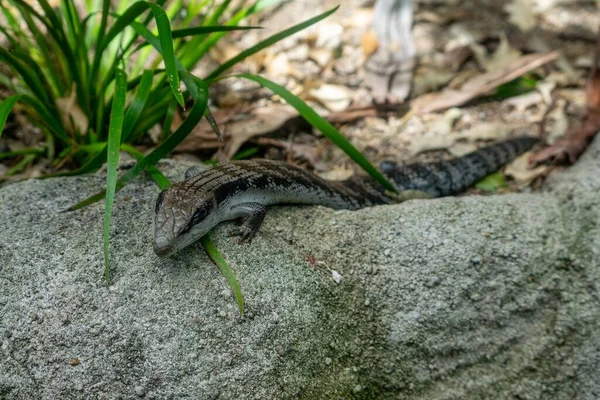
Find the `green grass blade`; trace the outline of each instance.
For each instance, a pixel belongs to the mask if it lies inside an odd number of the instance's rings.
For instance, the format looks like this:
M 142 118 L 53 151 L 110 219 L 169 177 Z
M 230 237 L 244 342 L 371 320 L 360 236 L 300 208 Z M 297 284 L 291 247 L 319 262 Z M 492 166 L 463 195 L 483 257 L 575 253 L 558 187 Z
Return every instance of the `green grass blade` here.
M 194 128 L 203 116 L 208 100 L 208 89 L 202 80 L 195 78 L 194 80 L 198 86 L 194 104 L 188 116 L 174 133 L 170 136 L 160 145 L 140 162 L 124 174 L 117 182 L 116 191 L 120 190 L 127 182 L 137 176 L 150 165 L 154 165 L 174 149 Z M 104 190 L 80 202 L 69 208 L 68 211 L 73 211 L 94 203 L 104 198 L 106 194 Z
M 175 112 L 177 108 L 177 104 L 174 98 L 173 98 L 171 102 L 169 103 L 167 111 L 164 122 L 163 123 L 163 128 L 161 136 L 162 140 L 165 140 L 171 133 L 171 127 L 175 114 Z
M 95 40 L 96 40 L 97 47 L 95 51 L 91 70 L 88 90 L 93 94 L 93 89 L 96 84 L 96 79 L 99 72 L 101 60 L 105 54 L 105 50 L 111 40 L 106 40 L 105 38 L 107 22 L 109 14 L 110 0 L 103 0 L 102 9 L 100 16 L 100 24 L 97 28 L 96 36 Z
M 33 154 L 38 155 L 44 154 L 46 152 L 46 148 L 26 148 L 24 149 L 0 153 L 0 159 L 1 159 L 18 156 L 21 155 Z M 0 130 L 0 134 L 1 136 L 1 132 Z
M 99 52 L 102 53 L 115 37 L 127 28 L 130 24 L 132 22 L 146 10 L 148 9 L 148 5 L 144 2 L 135 2 L 120 16 L 116 19 L 109 30 L 104 37 L 102 42 L 99 46 Z
M 43 125 L 52 131 L 56 137 L 57 137 L 65 143 L 69 143 L 72 141 L 67 134 L 62 126 L 61 122 L 53 117 L 53 116 L 47 108 L 45 104 L 41 102 L 37 99 L 28 95 L 23 95 L 21 100 L 23 104 L 31 107 L 37 114 L 39 120 L 43 121 Z
M 153 71 L 147 70 L 143 73 L 137 92 L 124 117 L 124 121 L 122 131 L 121 142 L 125 142 L 130 136 L 143 110 L 149 96 L 149 91 L 152 83 L 153 75 Z M 106 159 L 107 151 L 107 147 L 105 146 L 83 165 L 79 168 L 75 170 L 50 174 L 43 176 L 42 179 L 59 176 L 75 176 L 94 171 L 102 165 Z
M 390 191 L 397 192 L 396 188 L 367 160 L 365 156 L 361 153 L 334 127 L 330 123 L 320 116 L 302 100 L 283 87 L 265 78 L 259 76 L 248 74 L 233 75 L 235 76 L 251 80 L 269 89 L 282 98 L 299 112 L 303 118 L 320 131 L 343 151 L 372 177 Z
M 147 102 L 152 84 L 154 73 L 152 70 L 144 70 L 136 94 L 128 108 L 124 118 L 123 129 L 122 143 L 127 141 Z
M 42 33 L 29 14 L 22 12 L 22 16 L 36 42 L 35 47 L 40 52 L 45 63 L 44 73 L 46 73 L 48 77 L 47 81 L 52 84 L 53 90 L 54 88 L 52 97 L 59 97 L 64 93 L 66 88 L 58 68 L 60 63 L 56 61 L 57 54 L 53 47 L 54 43 L 47 39 L 46 35 Z M 32 62 L 28 64 L 36 70 L 36 74 L 42 75 L 42 72 L 38 64 L 32 60 Z M 30 58 L 29 54 L 25 55 Z M 28 53 L 32 53 L 30 49 Z
M 221 26 L 218 25 L 214 26 L 200 26 L 188 28 L 176 29 L 172 31 L 172 36 L 174 39 L 183 37 L 200 35 L 203 34 L 208 34 L 216 32 L 224 32 L 244 30 L 263 29 L 262 27 L 256 26 Z
M 49 97 L 48 99 L 46 88 L 40 79 L 40 78 L 31 67 L 24 62 L 20 60 L 11 53 L 0 47 L 0 60 L 12 68 L 23 80 L 30 90 L 38 96 L 40 100 L 46 103 L 50 102 Z
M 109 242 L 112 207 L 116 190 L 117 182 L 117 169 L 119 158 L 120 143 L 125 110 L 125 104 L 127 88 L 127 77 L 124 71 L 119 69 L 116 73 L 115 82 L 115 93 L 111 111 L 108 142 L 107 175 L 106 197 L 104 223 L 104 253 L 105 269 L 104 274 L 108 284 L 110 281 L 109 250 Z
M 82 71 L 79 70 L 78 62 L 78 58 L 73 52 L 66 34 L 63 28 L 59 14 L 51 7 L 47 0 L 37 0 L 44 11 L 45 15 L 50 22 L 51 28 L 50 34 L 55 40 L 58 48 L 62 53 L 68 65 L 67 71 L 70 77 L 75 84 L 75 88 L 77 95 L 78 103 L 85 114 L 89 115 L 90 102 L 89 93 L 85 88 L 87 87 L 82 79 Z
M 161 189 L 162 191 L 170 186 L 170 181 L 162 173 L 156 166 L 148 166 L 147 171 Z M 121 149 L 127 152 L 139 162 L 143 161 L 144 154 L 131 145 L 126 144 L 122 144 Z
M 216 32 L 206 37 L 198 36 L 191 39 L 186 45 L 179 49 L 179 53 L 181 56 L 181 62 L 188 69 L 194 66 L 215 44 L 218 40 L 224 36 L 227 32 Z M 256 7 L 253 6 L 243 9 L 234 15 L 230 20 L 226 22 L 225 26 L 235 26 L 246 17 L 257 11 Z
M 22 95 L 18 94 L 9 97 L 0 103 L 0 138 L 2 135 L 3 129 L 8 117 L 8 116 L 16 102 L 21 99 Z
M 209 234 L 207 234 L 200 239 L 202 245 L 209 256 L 217 266 L 231 288 L 235 296 L 241 316 L 243 315 L 244 307 L 244 301 L 240 285 L 233 272 L 216 247 L 214 243 L 210 238 Z
M 496 172 L 489 175 L 478 181 L 475 185 L 476 188 L 487 192 L 494 192 L 501 188 L 508 186 L 505 176 L 502 172 Z
M 248 49 L 243 51 L 236 56 L 222 64 L 211 73 L 210 73 L 206 79 L 209 80 L 215 78 L 225 71 L 246 58 L 269 46 L 302 30 L 324 19 L 336 11 L 340 7 L 338 6 L 330 10 L 317 16 L 278 33 L 273 35 Z
M 231 2 L 231 0 L 224 0 L 210 16 L 204 21 L 205 25 L 209 26 L 210 25 L 214 25 L 225 11 L 226 11 L 228 7 Z
M 86 88 L 87 83 L 84 81 L 89 75 L 89 66 L 88 47 L 85 38 L 85 24 L 86 20 L 81 19 L 78 14 L 73 1 L 67 0 L 62 0 L 61 5 L 64 11 L 68 24 L 67 26 L 70 39 L 72 41 L 76 54 L 77 60 L 81 66 L 81 73 L 83 82 Z
M 194 79 L 184 67 L 177 57 L 173 57 L 176 68 L 181 75 L 184 82 L 192 97 L 197 97 L 197 86 L 194 82 Z M 161 45 L 153 34 L 144 26 L 136 22 L 132 22 L 131 25 L 143 38 L 160 52 L 161 52 Z M 205 111 L 205 116 L 211 127 L 220 141 L 222 141 L 222 135 L 216 122 L 208 107 Z
M 28 154 L 20 161 L 14 166 L 10 168 L 6 171 L 5 176 L 11 176 L 16 174 L 20 172 L 27 167 L 30 163 L 34 161 L 37 156 L 37 154 Z
M 158 30 L 159 40 L 160 38 L 161 52 L 165 65 L 168 80 L 174 95 L 181 107 L 185 107 L 184 99 L 181 92 L 179 76 L 175 60 L 172 36 L 170 23 L 168 17 L 162 8 L 155 4 L 147 2 L 147 3 L 153 12 Z

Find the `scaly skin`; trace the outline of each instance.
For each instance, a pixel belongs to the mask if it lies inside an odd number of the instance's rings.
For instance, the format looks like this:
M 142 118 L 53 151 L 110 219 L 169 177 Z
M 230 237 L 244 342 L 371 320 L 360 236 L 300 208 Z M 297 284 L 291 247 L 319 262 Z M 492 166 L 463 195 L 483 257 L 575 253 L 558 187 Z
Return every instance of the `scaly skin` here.
M 173 185 L 160 194 L 156 202 L 154 225 L 154 252 L 161 257 L 167 256 L 195 242 L 221 222 L 242 217 L 246 219 L 237 233 L 244 239 L 250 239 L 258 230 L 264 218 L 267 206 L 281 203 L 319 205 L 337 209 L 358 209 L 375 205 L 397 202 L 399 197 L 391 194 L 369 177 L 358 177 L 343 181 L 327 181 L 301 168 L 282 162 L 266 160 L 247 160 L 215 165 L 195 176 Z M 537 140 L 527 137 L 522 137 L 480 149 L 464 156 L 449 161 L 401 166 L 391 163 L 381 164 L 382 172 L 389 177 L 401 194 L 413 191 L 423 192 L 430 197 L 442 197 L 459 193 L 532 147 Z

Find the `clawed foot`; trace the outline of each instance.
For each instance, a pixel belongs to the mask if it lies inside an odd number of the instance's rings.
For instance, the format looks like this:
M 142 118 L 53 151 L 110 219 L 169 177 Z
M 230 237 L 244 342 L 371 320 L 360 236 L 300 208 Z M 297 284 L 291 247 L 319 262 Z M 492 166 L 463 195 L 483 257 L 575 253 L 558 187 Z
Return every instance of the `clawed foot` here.
M 256 233 L 249 227 L 243 224 L 242 226 L 236 227 L 232 229 L 228 232 L 228 237 L 240 237 L 238 243 L 241 244 L 245 243 L 249 244 L 252 240 Z

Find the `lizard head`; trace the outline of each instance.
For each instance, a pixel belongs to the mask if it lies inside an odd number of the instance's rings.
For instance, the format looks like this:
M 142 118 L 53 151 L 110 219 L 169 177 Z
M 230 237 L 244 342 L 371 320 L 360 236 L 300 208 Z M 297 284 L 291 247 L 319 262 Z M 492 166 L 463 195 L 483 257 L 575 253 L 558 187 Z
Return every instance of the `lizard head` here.
M 198 240 L 219 223 L 217 216 L 214 196 L 198 192 L 190 197 L 189 187 L 184 182 L 173 185 L 160 193 L 156 201 L 154 221 L 154 252 L 160 257 L 166 257 Z

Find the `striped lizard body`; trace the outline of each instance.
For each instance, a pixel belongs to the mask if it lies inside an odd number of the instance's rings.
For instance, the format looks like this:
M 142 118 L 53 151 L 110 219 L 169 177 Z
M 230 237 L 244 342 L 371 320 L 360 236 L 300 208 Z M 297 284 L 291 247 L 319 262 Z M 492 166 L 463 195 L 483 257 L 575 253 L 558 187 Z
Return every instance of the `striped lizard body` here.
M 267 160 L 245 160 L 215 165 L 194 176 L 173 185 L 159 194 L 155 207 L 154 230 L 154 252 L 161 257 L 167 256 L 195 242 L 221 222 L 243 217 L 244 222 L 236 233 L 244 240 L 249 239 L 257 232 L 265 216 L 267 206 L 281 203 L 317 205 L 338 209 L 357 209 L 382 204 L 397 202 L 398 198 L 369 177 L 358 177 L 343 181 L 328 181 L 299 167 L 282 162 Z M 392 182 L 400 193 L 411 191 L 423 192 L 430 197 L 442 197 L 459 193 L 502 166 L 533 146 L 537 139 L 521 137 L 480 149 L 461 157 L 446 161 L 401 166 L 388 162 L 382 163 L 381 170 Z

